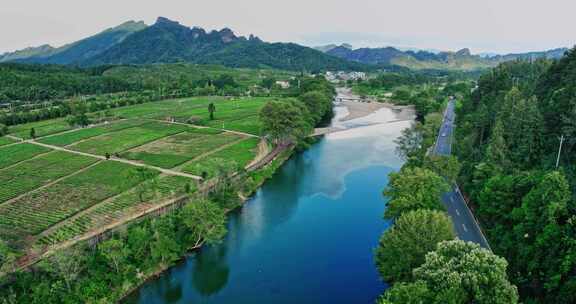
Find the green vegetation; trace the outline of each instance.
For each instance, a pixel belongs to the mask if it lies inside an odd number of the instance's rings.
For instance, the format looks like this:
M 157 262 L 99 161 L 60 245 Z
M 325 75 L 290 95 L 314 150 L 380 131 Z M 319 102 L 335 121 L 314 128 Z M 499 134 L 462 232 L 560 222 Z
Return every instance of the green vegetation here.
M 143 283 L 147 277 L 174 264 L 179 258 L 198 243 L 198 239 L 213 243 L 218 242 L 226 232 L 226 217 L 220 202 L 204 201 L 189 201 L 185 207 L 159 217 L 147 218 L 127 228 L 125 232 L 115 234 L 92 249 L 82 244 L 56 252 L 53 256 L 32 267 L 34 271 L 17 273 L 16 279 L 8 287 L 0 290 L 1 299 L 10 299 L 17 303 L 34 303 L 38 301 L 45 303 L 84 303 L 103 302 L 108 303 L 117 302 L 131 288 Z
M 442 241 L 455 239 L 455 235 L 452 223 L 449 217 L 443 212 L 421 209 L 408 212 L 398 218 L 393 227 L 388 230 L 383 234 L 378 248 L 376 252 L 376 263 L 382 278 L 388 282 L 409 281 L 412 277 L 412 270 L 422 264 L 427 253 L 436 249 L 437 244 Z
M 164 168 L 172 168 L 185 162 L 193 159 L 220 147 L 238 140 L 243 137 L 230 133 L 224 133 L 217 130 L 209 129 L 189 129 L 188 131 L 163 138 L 136 148 L 121 154 L 123 158 L 142 161 L 143 163 Z
M 226 163 L 228 164 L 236 170 L 241 170 L 252 160 L 253 160 L 256 154 L 256 150 L 260 140 L 256 138 L 248 138 L 225 148 L 204 158 L 199 159 L 197 162 L 193 162 L 183 167 L 182 171 L 199 176 L 213 177 L 218 175 L 220 166 Z
M 456 152 L 463 165 L 459 180 L 474 206 L 494 252 L 505 257 L 510 264 L 508 273 L 513 283 L 517 284 L 522 301 L 528 303 L 573 303 L 576 299 L 576 262 L 574 237 L 576 178 L 576 163 L 574 123 L 576 118 L 574 110 L 576 51 L 572 50 L 562 59 L 554 62 L 542 60 L 514 62 L 503 64 L 482 76 L 478 82 L 478 87 L 467 99 L 458 113 L 459 125 L 456 135 Z M 556 165 L 561 135 L 564 139 L 557 170 Z
M 58 146 L 67 146 L 72 144 L 78 141 L 101 135 L 110 132 L 114 131 L 118 131 L 124 129 L 141 125 L 145 122 L 137 120 L 126 120 L 124 121 L 115 122 L 98 127 L 87 128 L 74 131 L 42 138 L 37 142 Z
M 0 170 L 0 183 L 2 186 L 0 190 L 0 203 L 18 196 L 64 176 L 71 174 L 95 162 L 95 159 L 66 152 L 54 151 L 26 161 L 17 164 L 9 168 Z
M 426 303 L 486 303 L 509 304 L 518 302 L 517 288 L 508 282 L 506 272 L 507 262 L 503 259 L 476 244 L 456 240 L 440 242 L 437 249 L 426 254 L 425 262 L 413 272 L 414 282 L 403 284 L 397 284 L 387 291 L 380 303 L 385 304 Z
M 10 138 L 6 137 L 0 137 L 0 146 L 2 146 L 10 144 L 17 142 L 16 141 Z
M 50 151 L 50 149 L 36 145 L 31 144 L 27 143 L 22 143 L 20 144 L 12 145 L 5 147 L 0 147 L 0 169 L 10 166 L 33 157 L 40 154 L 45 153 Z
M 107 153 L 119 153 L 155 140 L 171 135 L 185 131 L 189 127 L 178 125 L 155 122 L 150 122 L 142 125 L 113 132 L 94 137 L 70 146 L 71 149 L 92 154 L 103 155 Z
M 389 183 L 383 194 L 390 199 L 385 212 L 385 218 L 391 219 L 396 218 L 407 212 L 421 209 L 432 210 L 446 210 L 440 199 L 442 193 L 449 191 L 450 188 L 443 178 L 431 171 L 426 169 L 405 167 L 398 173 L 391 173 L 389 177 Z
M 456 180 L 461 168 L 459 161 L 453 157 L 428 156 L 428 152 L 432 148 L 442 121 L 441 115 L 436 113 L 428 113 L 423 122 L 415 123 L 411 128 L 404 130 L 402 135 L 396 140 L 398 154 L 407 161 L 399 172 L 390 174 L 389 183 L 383 194 L 389 199 L 385 213 L 385 218 L 394 220 L 394 225 L 384 233 L 375 252 L 376 265 L 383 279 L 395 284 L 387 290 L 378 302 L 382 304 L 407 303 L 518 303 L 517 288 L 508 281 L 506 260 L 475 244 L 452 240 L 455 236 L 451 219 L 443 212 L 445 208 L 440 199 L 442 194 L 450 189 L 448 182 Z
M 53 225 L 107 198 L 120 193 L 135 186 L 137 181 L 127 179 L 128 173 L 134 168 L 132 166 L 116 162 L 103 162 L 95 166 L 39 191 L 30 193 L 6 204 L 0 205 L 0 239 L 6 240 L 10 246 L 17 249 L 23 248 L 29 241 L 28 237 L 36 235 Z

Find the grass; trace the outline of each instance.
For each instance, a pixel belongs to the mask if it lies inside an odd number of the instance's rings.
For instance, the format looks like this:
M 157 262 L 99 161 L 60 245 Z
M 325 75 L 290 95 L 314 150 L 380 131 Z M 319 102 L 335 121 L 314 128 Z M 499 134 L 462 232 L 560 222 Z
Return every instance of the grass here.
M 133 187 L 140 182 L 136 179 L 127 178 L 134 167 L 123 163 L 108 161 L 96 165 L 78 174 L 65 179 L 40 191 L 30 193 L 13 201 L 0 206 L 0 238 L 7 240 L 11 247 L 22 248 L 30 237 L 38 234 L 50 227 L 87 208 L 108 198 L 123 192 Z
M 47 144 L 64 147 L 80 141 L 107 133 L 141 125 L 144 124 L 144 121 L 136 120 L 123 120 L 125 121 L 120 121 L 101 126 L 89 128 L 79 129 L 77 131 L 69 132 L 62 134 L 45 137 L 37 141 Z
M 219 151 L 207 157 L 203 158 L 196 162 L 189 164 L 181 170 L 185 172 L 196 175 L 201 176 L 203 172 L 206 172 L 208 178 L 214 177 L 217 173 L 219 166 L 224 163 L 228 163 L 235 167 L 236 171 L 243 168 L 255 158 L 257 147 L 259 143 L 259 139 L 255 138 L 249 138 Z
M 73 173 L 89 165 L 94 163 L 97 159 L 60 151 L 54 151 L 30 160 L 19 163 L 12 167 L 0 170 L 0 183 L 3 187 L 0 187 L 0 203 L 16 197 L 62 177 Z
M 13 165 L 20 162 L 31 158 L 39 154 L 48 152 L 51 149 L 40 146 L 32 144 L 26 143 L 17 144 L 5 147 L 0 147 L 0 169 Z
M 2 146 L 10 144 L 17 142 L 16 141 L 10 138 L 6 137 L 0 137 L 0 146 Z
M 43 236 L 39 240 L 41 244 L 54 244 L 85 233 L 93 229 L 107 225 L 137 211 L 141 211 L 149 208 L 161 202 L 166 199 L 171 198 L 184 193 L 185 185 L 191 183 L 190 179 L 178 176 L 165 176 L 158 179 L 157 184 L 159 190 L 155 193 L 149 193 L 142 203 L 136 191 L 129 191 L 125 192 L 99 205 L 80 216 L 67 222 L 58 228 Z M 191 191 L 194 191 L 195 186 L 191 185 Z M 144 183 L 151 183 L 150 180 Z
M 30 139 L 30 132 L 31 128 L 35 128 L 35 134 L 37 138 L 40 137 L 65 131 L 73 129 L 66 121 L 62 118 L 58 119 L 36 122 L 19 125 L 14 126 L 9 128 L 9 133 L 14 136 L 25 139 Z
M 140 126 L 129 128 L 114 132 L 106 133 L 86 140 L 70 146 L 71 149 L 92 154 L 103 155 L 107 153 L 119 153 L 158 139 L 185 131 L 190 127 L 179 125 L 155 122 L 149 122 Z
M 124 158 L 140 161 L 146 164 L 166 168 L 172 168 L 201 155 L 229 143 L 233 142 L 242 138 L 241 136 L 230 133 L 225 133 L 208 129 L 199 129 L 195 130 L 191 130 L 167 137 L 161 139 L 136 148 L 120 155 Z

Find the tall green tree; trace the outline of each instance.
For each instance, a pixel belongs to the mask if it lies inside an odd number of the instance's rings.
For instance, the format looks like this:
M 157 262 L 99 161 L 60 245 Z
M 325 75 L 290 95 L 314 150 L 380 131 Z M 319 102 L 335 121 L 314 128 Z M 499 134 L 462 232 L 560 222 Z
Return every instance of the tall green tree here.
M 422 264 L 427 253 L 436 249 L 438 243 L 442 241 L 451 240 L 455 238 L 455 234 L 453 229 L 453 225 L 450 219 L 444 212 L 428 210 L 417 210 L 404 213 L 395 221 L 394 225 L 383 234 L 378 247 L 375 253 L 376 264 L 381 276 L 386 282 L 409 281 L 412 277 L 412 270 Z
M 298 142 L 310 133 L 312 129 L 309 118 L 309 114 L 305 108 L 296 101 L 270 101 L 262 108 L 259 115 L 262 125 L 263 133 L 270 137 L 272 140 L 278 144 L 286 144 Z
M 440 199 L 442 193 L 449 191 L 450 188 L 444 179 L 428 169 L 404 167 L 399 173 L 390 173 L 388 185 L 384 191 L 384 195 L 389 199 L 384 216 L 388 219 L 396 218 L 406 212 L 419 209 L 440 210 L 446 210 Z
M 188 204 L 183 208 L 182 217 L 184 225 L 188 228 L 193 246 L 198 246 L 203 242 L 211 244 L 216 243 L 222 240 L 226 233 L 226 215 L 224 210 L 215 203 L 207 200 L 200 200 Z
M 407 291 L 416 291 L 415 295 L 409 298 L 411 303 L 430 303 L 435 304 L 446 303 L 463 304 L 467 303 L 490 304 L 513 304 L 518 302 L 517 288 L 509 282 L 506 273 L 507 261 L 473 243 L 455 240 L 441 242 L 436 250 L 426 254 L 425 263 L 414 270 L 414 283 L 395 286 L 386 293 L 385 298 L 389 297 L 393 300 L 385 303 L 403 303 L 396 300 L 407 298 Z M 415 296 L 422 297 L 421 302 Z M 402 293 L 404 298 L 398 298 Z M 432 291 L 428 294 L 427 290 Z

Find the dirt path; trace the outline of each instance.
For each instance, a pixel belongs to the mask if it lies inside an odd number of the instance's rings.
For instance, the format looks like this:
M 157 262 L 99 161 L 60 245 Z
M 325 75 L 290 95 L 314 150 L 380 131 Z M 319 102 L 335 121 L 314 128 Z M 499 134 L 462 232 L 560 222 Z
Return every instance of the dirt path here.
M 267 142 L 266 140 L 262 139 L 258 145 L 258 151 L 255 157 L 250 163 L 245 166 L 245 168 L 248 168 L 257 163 L 266 157 L 271 151 L 270 152 L 270 147 Z

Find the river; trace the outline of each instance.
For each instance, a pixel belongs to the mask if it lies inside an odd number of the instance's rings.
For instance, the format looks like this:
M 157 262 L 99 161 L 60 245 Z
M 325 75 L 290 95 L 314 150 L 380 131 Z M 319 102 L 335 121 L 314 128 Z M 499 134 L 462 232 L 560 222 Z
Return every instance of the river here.
M 380 280 L 373 262 L 373 250 L 377 245 L 380 235 L 391 224 L 382 219 L 385 207 L 385 200 L 381 193 L 388 181 L 388 173 L 399 170 L 403 162 L 395 154 L 394 139 L 399 136 L 402 130 L 410 125 L 410 121 L 385 123 L 397 119 L 392 110 L 385 108 L 362 118 L 345 121 L 339 120 L 348 114 L 345 107 L 338 106 L 332 125 L 346 130 L 327 135 L 307 151 L 295 155 L 280 168 L 243 207 L 229 215 L 228 236 L 222 244 L 205 248 L 190 255 L 183 261 L 157 278 L 148 282 L 126 300 L 127 303 L 236 303 L 372 303 L 386 289 L 386 284 Z

